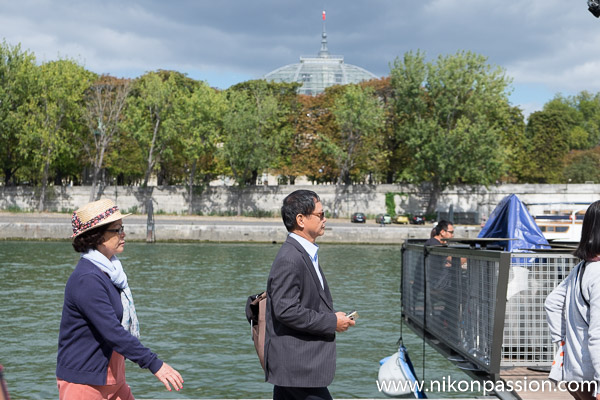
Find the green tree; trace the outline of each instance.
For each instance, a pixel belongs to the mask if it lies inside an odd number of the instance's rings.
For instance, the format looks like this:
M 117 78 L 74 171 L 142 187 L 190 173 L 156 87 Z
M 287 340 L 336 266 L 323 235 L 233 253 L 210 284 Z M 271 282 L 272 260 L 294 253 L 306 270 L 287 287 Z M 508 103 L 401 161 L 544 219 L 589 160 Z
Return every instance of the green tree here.
M 571 101 L 583 116 L 583 122 L 581 127 L 587 131 L 589 140 L 587 148 L 594 148 L 600 144 L 600 93 L 592 94 L 586 91 L 583 91 L 572 97 Z
M 332 113 L 333 105 L 341 90 L 342 86 L 329 88 L 322 94 L 318 96 L 299 95 L 300 111 L 295 124 L 293 151 L 291 158 L 292 164 L 295 168 L 294 176 L 305 175 L 314 183 L 335 183 L 339 174 L 335 160 L 332 155 L 325 152 L 322 145 L 322 137 L 334 137 L 339 128 Z
M 384 126 L 384 112 L 381 102 L 375 97 L 372 88 L 363 88 L 358 85 L 346 85 L 340 96 L 335 100 L 334 107 L 332 111 L 339 129 L 335 137 L 321 135 L 324 152 L 333 156 L 339 172 L 337 180 L 338 185 L 352 183 L 351 175 L 352 171 L 360 175 L 366 171 L 371 170 L 380 151 L 382 137 L 381 132 Z
M 565 128 L 568 133 L 568 143 L 569 149 L 585 149 L 590 147 L 590 133 L 584 127 L 585 123 L 583 114 L 577 108 L 576 102 L 571 99 L 566 99 L 559 95 L 545 104 L 542 110 L 547 113 L 553 113 L 559 115 Z
M 105 166 L 108 176 L 114 177 L 118 185 L 138 185 L 142 183 L 144 177 L 147 157 L 132 133 L 128 130 L 124 129 L 122 133 L 118 135 L 114 138 L 105 155 Z
M 532 113 L 529 117 L 521 150 L 517 156 L 518 166 L 517 170 L 519 181 L 533 183 L 558 183 L 563 181 L 563 160 L 569 150 L 570 133 L 568 125 L 563 119 L 563 114 L 555 110 L 541 111 Z
M 259 173 L 278 164 L 283 143 L 289 143 L 289 138 L 293 131 L 289 123 L 289 111 L 282 105 L 274 91 L 279 85 L 258 80 L 244 83 L 243 85 L 237 85 L 229 89 L 226 94 L 228 107 L 223 121 L 222 146 L 219 153 L 222 160 L 226 162 L 237 184 L 241 188 L 247 185 L 255 185 Z M 241 195 L 238 199 L 237 214 L 241 215 Z
M 433 213 L 440 194 L 448 185 L 464 183 L 471 184 L 491 184 L 505 174 L 505 152 L 501 145 L 501 124 L 509 110 L 507 91 L 509 80 L 501 68 L 488 65 L 485 57 L 469 52 L 459 52 L 455 55 L 438 57 L 435 63 L 426 61 L 423 53 L 405 53 L 403 60 L 395 59 L 391 72 L 395 109 L 398 115 L 397 133 L 402 139 L 413 158 L 401 175 L 401 179 L 416 182 L 428 182 L 431 189 L 426 213 Z
M 600 182 L 600 145 L 590 150 L 573 151 L 566 157 L 564 170 L 563 171 L 564 178 L 569 182 L 574 183 L 584 183 L 588 181 Z
M 517 180 L 519 165 L 519 159 L 526 140 L 525 135 L 525 123 L 523 113 L 519 107 L 513 106 L 509 106 L 507 112 L 502 114 L 502 118 L 499 119 L 501 141 L 501 145 L 505 152 L 506 156 L 505 160 L 507 172 L 501 179 L 507 182 L 516 182 Z
M 263 136 L 269 139 L 275 147 L 271 149 L 270 160 L 266 167 L 253 170 L 247 183 L 254 184 L 257 180 L 258 174 L 268 168 L 270 173 L 277 173 L 293 181 L 298 174 L 302 167 L 295 163 L 298 150 L 303 148 L 302 138 L 297 136 L 295 127 L 298 123 L 299 111 L 301 107 L 297 93 L 300 83 L 269 82 L 264 80 L 251 80 L 234 86 L 228 91 L 244 91 L 256 100 L 254 100 L 258 105 L 264 98 L 271 97 L 277 102 L 277 112 L 272 114 L 273 119 L 263 127 Z
M 190 95 L 182 98 L 182 102 L 175 112 L 182 145 L 185 167 L 187 174 L 189 214 L 193 214 L 193 205 L 194 185 L 198 176 L 203 180 L 206 176 L 210 176 L 215 166 L 215 156 L 219 134 L 222 127 L 226 106 L 224 95 L 201 81 Z
M 395 182 L 399 176 L 400 172 L 404 170 L 407 162 L 411 157 L 401 137 L 395 133 L 399 131 L 396 127 L 398 120 L 394 108 L 394 92 L 391 85 L 391 79 L 389 76 L 379 79 L 373 79 L 359 84 L 364 87 L 369 87 L 373 89 L 376 97 L 380 98 L 384 112 L 384 127 L 381 133 L 382 137 L 382 144 L 376 162 L 375 171 L 376 181 L 390 184 Z
M 242 91 L 231 91 L 228 96 L 228 111 L 224 119 L 224 129 L 223 133 L 224 141 L 222 149 L 223 156 L 228 162 L 235 180 L 240 187 L 256 184 L 257 172 L 266 169 L 275 159 L 275 138 L 271 135 L 274 122 L 274 117 L 277 113 L 277 102 L 275 98 L 267 94 L 254 97 L 249 93 Z
M 180 96 L 187 96 L 193 88 L 194 82 L 180 73 L 172 71 L 159 71 L 147 73 L 136 80 L 130 97 L 127 102 L 127 127 L 137 142 L 145 158 L 145 170 L 142 186 L 147 187 L 150 177 L 160 163 L 172 160 L 175 156 L 175 147 L 178 139 L 177 122 L 174 116 L 176 106 L 180 101 Z M 161 168 L 158 173 L 159 185 L 162 184 L 166 168 Z
M 240 187 L 256 184 L 258 173 L 270 167 L 276 166 L 281 153 L 282 144 L 288 143 L 292 131 L 288 117 L 289 110 L 284 107 L 273 92 L 274 84 L 263 81 L 253 81 L 230 88 L 227 93 L 228 110 L 224 118 L 221 155 L 231 169 L 234 179 Z
M 1 41 L 0 46 L 0 144 L 0 171 L 3 175 L 4 185 L 13 185 L 18 183 L 17 172 L 24 165 L 19 150 L 19 138 L 24 135 L 26 114 L 32 91 L 35 86 L 35 72 L 36 68 L 34 55 L 26 51 L 22 51 L 20 45 L 14 46 L 9 45 L 6 41 Z
M 131 88 L 129 79 L 120 79 L 106 75 L 103 75 L 89 87 L 86 93 L 86 99 L 85 118 L 87 126 L 87 135 L 83 141 L 85 150 L 92 169 L 92 184 L 89 201 L 95 201 L 100 192 L 97 188 L 100 170 L 105 166 L 105 156 L 109 147 L 120 134 L 124 108 Z
M 83 128 L 82 111 L 84 93 L 95 75 L 69 59 L 45 63 L 38 68 L 36 76 L 37 88 L 27 105 L 27 115 L 25 133 L 20 138 L 20 148 L 22 157 L 29 162 L 34 171 L 38 172 L 41 184 L 40 196 L 38 205 L 39 211 L 44 211 L 46 193 L 51 170 L 57 160 L 64 157 L 74 157 L 76 153 L 74 146 L 74 139 Z
M 564 121 L 570 134 L 569 145 L 571 149 L 590 149 L 600 144 L 600 94 L 592 94 L 586 91 L 583 91 L 574 96 L 564 97 L 560 95 L 556 95 L 553 99 L 544 105 L 543 111 L 555 111 L 561 113 Z

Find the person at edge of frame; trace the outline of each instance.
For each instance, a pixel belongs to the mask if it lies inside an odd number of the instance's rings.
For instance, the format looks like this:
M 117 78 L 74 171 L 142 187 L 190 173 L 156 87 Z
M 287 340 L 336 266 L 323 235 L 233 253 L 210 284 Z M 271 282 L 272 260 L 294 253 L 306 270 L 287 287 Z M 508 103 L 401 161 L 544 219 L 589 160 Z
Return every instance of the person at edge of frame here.
M 600 377 L 600 201 L 596 201 L 589 206 L 583 219 L 581 238 L 577 248 L 572 254 L 582 261 L 570 271 L 569 275 L 546 297 L 545 306 L 548 325 L 553 342 L 560 344 L 559 357 L 555 359 L 548 378 L 566 387 L 572 397 L 578 400 L 600 400 L 600 393 L 598 393 L 598 384 Z

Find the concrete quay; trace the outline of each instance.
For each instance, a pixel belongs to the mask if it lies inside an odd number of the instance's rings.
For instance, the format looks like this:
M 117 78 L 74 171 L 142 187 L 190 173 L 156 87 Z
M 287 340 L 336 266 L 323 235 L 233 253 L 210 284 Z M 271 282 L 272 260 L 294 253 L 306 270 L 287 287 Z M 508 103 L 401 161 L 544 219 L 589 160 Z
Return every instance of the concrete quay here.
M 199 216 L 180 216 L 160 215 L 155 217 L 155 238 L 157 242 L 181 241 L 278 243 L 285 241 L 287 232 L 280 218 L 217 217 Z M 387 225 L 383 227 L 371 220 L 364 224 L 355 224 L 343 219 L 328 219 L 325 234 L 318 243 L 399 244 L 408 239 L 429 237 L 433 225 Z M 58 213 L 16 213 L 0 212 L 0 240 L 68 240 L 71 234 L 70 214 Z M 133 215 L 124 219 L 126 241 L 145 241 L 147 236 L 147 219 L 145 215 Z M 455 237 L 472 238 L 476 237 L 480 230 L 480 226 L 456 226 Z

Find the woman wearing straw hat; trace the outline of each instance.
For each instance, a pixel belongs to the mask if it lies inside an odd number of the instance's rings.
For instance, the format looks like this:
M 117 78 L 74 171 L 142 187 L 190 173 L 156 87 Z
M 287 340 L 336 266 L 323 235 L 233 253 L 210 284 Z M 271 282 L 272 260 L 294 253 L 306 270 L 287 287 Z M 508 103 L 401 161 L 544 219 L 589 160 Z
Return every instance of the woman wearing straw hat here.
M 130 214 L 122 215 L 112 200 L 104 199 L 87 204 L 72 214 L 73 248 L 82 255 L 66 286 L 59 336 L 56 374 L 60 399 L 119 399 L 128 400 L 134 398 L 125 380 L 125 358 L 135 361 L 140 367 L 149 369 L 171 392 L 171 386 L 177 390 L 182 389 L 183 379 L 177 371 L 162 361 L 139 341 L 139 327 L 132 296 L 127 279 L 117 255 L 123 252 L 125 235 L 122 219 Z

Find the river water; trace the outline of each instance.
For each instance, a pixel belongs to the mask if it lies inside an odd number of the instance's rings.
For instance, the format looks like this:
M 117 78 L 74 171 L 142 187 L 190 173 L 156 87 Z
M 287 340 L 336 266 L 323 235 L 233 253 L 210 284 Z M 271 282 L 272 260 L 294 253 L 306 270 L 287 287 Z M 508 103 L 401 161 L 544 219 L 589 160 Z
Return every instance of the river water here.
M 142 342 L 183 374 L 185 382 L 183 391 L 170 393 L 147 371 L 127 361 L 127 380 L 138 399 L 165 398 L 271 398 L 272 386 L 266 383 L 250 337 L 250 330 L 244 311 L 247 296 L 264 290 L 270 265 L 281 244 L 220 244 L 212 243 L 160 244 L 128 243 L 121 257 L 132 288 L 141 325 Z M 58 397 L 55 380 L 56 347 L 65 283 L 78 259 L 69 242 L 13 242 L 0 242 L 0 363 L 5 367 L 5 377 L 12 399 L 54 399 Z M 334 398 L 385 398 L 378 390 L 376 382 L 380 359 L 396 351 L 396 342 L 400 335 L 400 246 L 322 245 L 319 254 L 319 259 L 330 285 L 336 309 L 346 311 L 357 310 L 360 316 L 354 329 L 337 336 L 338 352 L 336 377 L 330 388 Z M 450 374 L 455 381 L 469 379 L 428 346 L 425 350 L 425 380 L 441 380 Z M 423 346 L 421 340 L 404 327 L 403 335 L 420 379 L 423 365 Z M 469 393 L 436 393 L 434 397 L 466 397 Z

